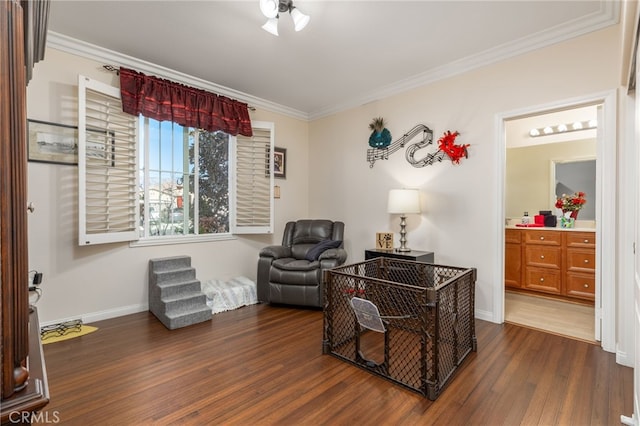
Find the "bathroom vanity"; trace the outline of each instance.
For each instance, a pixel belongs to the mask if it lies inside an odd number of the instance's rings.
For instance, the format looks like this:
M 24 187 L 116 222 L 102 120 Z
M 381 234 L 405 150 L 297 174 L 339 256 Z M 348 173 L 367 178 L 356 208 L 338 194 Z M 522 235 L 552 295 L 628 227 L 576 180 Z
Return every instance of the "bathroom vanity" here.
M 596 240 L 594 230 L 589 228 L 520 228 L 508 225 L 505 230 L 505 289 L 548 295 L 567 300 L 573 300 L 593 304 L 595 297 Z

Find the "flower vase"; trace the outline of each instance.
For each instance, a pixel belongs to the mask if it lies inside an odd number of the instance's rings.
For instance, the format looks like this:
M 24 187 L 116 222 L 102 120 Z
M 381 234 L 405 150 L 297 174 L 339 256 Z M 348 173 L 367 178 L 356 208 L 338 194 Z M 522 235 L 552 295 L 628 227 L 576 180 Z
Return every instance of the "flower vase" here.
M 566 217 L 572 218 L 575 220 L 577 220 L 579 210 L 563 210 L 563 216 Z M 569 213 L 568 215 L 566 214 Z

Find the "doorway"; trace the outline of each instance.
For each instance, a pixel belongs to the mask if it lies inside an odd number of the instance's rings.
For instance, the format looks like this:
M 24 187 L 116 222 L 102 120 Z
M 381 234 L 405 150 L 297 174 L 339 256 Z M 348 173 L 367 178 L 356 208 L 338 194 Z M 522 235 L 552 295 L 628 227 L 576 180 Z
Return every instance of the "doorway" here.
M 614 309 L 615 289 L 611 283 L 615 283 L 613 250 L 615 239 L 615 223 L 614 212 L 602 208 L 603 205 L 614 205 L 614 196 L 616 187 L 615 170 L 615 125 L 616 103 L 615 91 L 604 93 L 496 115 L 499 139 L 498 183 L 503 199 L 499 206 L 499 229 L 504 230 L 507 218 L 514 217 L 513 212 L 507 212 L 506 162 L 507 152 L 507 124 L 511 122 L 531 117 L 536 117 L 579 109 L 585 107 L 597 107 L 596 158 L 597 162 L 596 179 L 597 183 L 596 194 L 596 218 L 594 226 L 597 242 L 596 253 L 595 304 L 593 312 L 594 338 L 600 341 L 603 349 L 611 352 L 615 352 L 615 313 Z M 501 277 L 500 283 L 494 288 L 494 301 L 496 322 L 505 322 L 505 296 L 504 275 L 505 241 L 504 232 L 500 232 L 498 248 Z M 550 203 L 554 196 L 547 196 L 546 203 Z M 602 282 L 611 284 L 603 287 Z

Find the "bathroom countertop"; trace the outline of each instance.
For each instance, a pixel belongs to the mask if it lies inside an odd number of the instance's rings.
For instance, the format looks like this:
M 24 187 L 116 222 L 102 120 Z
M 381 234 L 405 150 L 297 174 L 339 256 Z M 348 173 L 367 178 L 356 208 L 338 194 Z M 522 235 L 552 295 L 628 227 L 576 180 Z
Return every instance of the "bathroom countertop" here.
M 507 219 L 505 227 L 507 229 L 520 229 L 543 230 L 563 231 L 584 232 L 595 232 L 596 228 L 596 222 L 592 220 L 578 220 L 573 228 L 561 228 L 558 222 L 558 226 L 554 227 L 526 227 L 514 226 L 522 222 L 519 218 L 517 219 Z
M 506 225 L 505 229 L 531 230 L 536 230 L 557 231 L 590 232 L 595 232 L 595 227 L 583 227 L 585 226 L 571 228 L 551 227 L 521 227 L 513 225 Z

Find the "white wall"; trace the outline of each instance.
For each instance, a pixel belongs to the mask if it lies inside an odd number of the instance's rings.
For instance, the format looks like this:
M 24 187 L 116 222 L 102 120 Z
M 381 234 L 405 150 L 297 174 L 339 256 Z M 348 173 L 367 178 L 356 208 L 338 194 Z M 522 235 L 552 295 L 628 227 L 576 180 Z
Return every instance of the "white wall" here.
M 373 247 L 375 232 L 388 230 L 399 231 L 398 217 L 386 214 L 386 199 L 389 188 L 419 187 L 422 195 L 422 215 L 408 215 L 408 246 L 415 249 L 434 251 L 437 263 L 478 268 L 476 295 L 476 316 L 491 320 L 493 308 L 493 288 L 502 285 L 498 242 L 503 229 L 497 226 L 497 209 L 502 200 L 502 190 L 497 183 L 498 163 L 498 138 L 494 126 L 496 116 L 501 113 L 618 88 L 621 73 L 620 28 L 616 26 L 476 70 L 389 98 L 370 103 L 351 110 L 312 122 L 310 128 L 310 156 L 316 160 L 310 164 L 310 212 L 317 215 L 330 214 L 345 221 L 347 244 L 351 261 L 363 260 L 364 250 Z M 447 162 L 415 169 L 404 159 L 404 150 L 395 153 L 386 161 L 378 161 L 371 169 L 365 158 L 369 134 L 368 123 L 376 116 L 384 116 L 394 140 L 420 122 L 433 129 L 435 141 L 447 130 L 460 131 L 457 143 L 469 143 L 469 158 L 456 165 Z M 436 149 L 435 144 L 423 151 L 423 155 Z
M 264 246 L 280 240 L 286 220 L 307 217 L 308 211 L 308 126 L 306 122 L 266 111 L 257 110 L 251 114 L 253 120 L 271 121 L 275 123 L 276 146 L 287 149 L 287 180 L 276 179 L 276 184 L 281 186 L 282 198 L 275 200 L 275 231 L 273 235 L 241 236 L 234 240 L 202 243 L 130 248 L 128 243 L 81 247 L 77 243 L 78 214 L 77 191 L 77 167 L 30 162 L 28 166 L 28 199 L 36 205 L 35 213 L 29 215 L 29 267 L 45 274 L 41 287 L 44 294 L 38 304 L 40 320 L 44 323 L 58 322 L 65 319 L 80 318 L 87 322 L 147 309 L 147 272 L 149 259 L 177 255 L 190 255 L 197 272 L 197 277 L 202 280 L 214 278 L 226 279 L 243 275 L 255 280 L 258 251 Z M 82 74 L 118 86 L 117 76 L 102 69 L 102 64 L 48 48 L 45 59 L 35 67 L 34 76 L 28 87 L 28 118 L 64 124 L 77 125 L 77 75 Z

